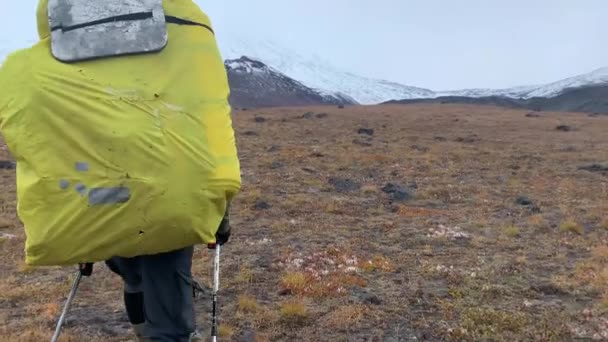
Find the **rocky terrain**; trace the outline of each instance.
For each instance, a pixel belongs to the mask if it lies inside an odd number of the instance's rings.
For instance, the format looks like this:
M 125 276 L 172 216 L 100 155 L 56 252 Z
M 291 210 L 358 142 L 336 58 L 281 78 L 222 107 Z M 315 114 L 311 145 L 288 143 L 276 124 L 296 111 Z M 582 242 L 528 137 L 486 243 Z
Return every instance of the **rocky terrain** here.
M 608 339 L 608 140 L 608 117 L 556 112 L 538 112 L 500 107 L 444 104 L 413 104 L 409 105 L 285 107 L 234 112 L 234 120 L 242 163 L 243 189 L 233 210 L 234 237 L 224 250 L 221 271 L 220 316 L 222 341 L 599 341 Z M 16 203 L 14 166 L 5 148 L 0 151 L 0 159 L 7 160 L 0 171 L 0 341 L 48 341 L 72 282 L 75 268 L 31 268 L 23 263 L 24 232 L 15 214 Z M 69 316 L 62 341 L 129 341 L 130 337 L 122 305 L 120 280 L 98 263 L 92 277 L 84 280 Z M 211 253 L 201 246 L 196 253 L 194 273 L 204 288 L 210 285 Z M 207 292 L 197 298 L 198 324 L 209 335 L 210 299 Z

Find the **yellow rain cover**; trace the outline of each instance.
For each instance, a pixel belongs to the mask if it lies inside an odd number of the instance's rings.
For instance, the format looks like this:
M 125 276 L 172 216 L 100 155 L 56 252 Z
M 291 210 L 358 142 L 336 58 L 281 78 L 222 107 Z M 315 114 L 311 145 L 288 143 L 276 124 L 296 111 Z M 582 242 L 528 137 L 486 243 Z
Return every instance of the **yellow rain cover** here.
M 30 48 L 12 53 L 0 68 L 0 130 L 17 163 L 18 212 L 26 231 L 26 263 L 34 266 L 71 264 L 102 261 L 114 256 L 132 256 L 164 252 L 196 244 L 215 242 L 215 234 L 229 202 L 241 188 L 240 169 L 228 101 L 229 89 L 226 72 L 213 33 L 203 26 L 168 24 L 169 43 L 161 53 L 104 59 L 72 64 L 61 63 L 51 56 L 45 0 L 41 0 L 38 11 L 38 29 L 41 40 Z M 210 26 L 209 18 L 190 0 L 164 0 L 165 14 Z

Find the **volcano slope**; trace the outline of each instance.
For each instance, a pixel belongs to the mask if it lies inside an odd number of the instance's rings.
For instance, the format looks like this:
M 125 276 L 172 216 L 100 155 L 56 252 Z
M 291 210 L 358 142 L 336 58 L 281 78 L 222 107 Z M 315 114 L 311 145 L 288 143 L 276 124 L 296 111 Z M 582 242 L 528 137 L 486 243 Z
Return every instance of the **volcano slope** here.
M 220 318 L 222 339 L 234 341 L 481 341 L 569 341 L 577 338 L 608 339 L 608 134 L 608 117 L 571 113 L 534 112 L 468 105 L 414 104 L 400 105 L 260 109 L 234 112 L 234 120 L 242 164 L 243 190 L 233 207 L 233 238 L 224 250 L 221 269 Z M 0 341 L 48 341 L 73 279 L 75 268 L 31 268 L 23 263 L 24 232 L 15 214 L 16 200 L 14 170 L 0 170 L 2 189 L 0 196 Z M 63 341 L 129 341 L 129 327 L 122 306 L 122 284 L 101 264 L 96 264 L 93 276 L 83 281 L 63 332 Z M 200 246 L 196 253 L 194 273 L 204 287 L 211 285 L 211 252 Z M 209 335 L 210 301 L 207 291 L 196 299 L 199 326 Z M 11 160 L 5 147 L 0 158 Z

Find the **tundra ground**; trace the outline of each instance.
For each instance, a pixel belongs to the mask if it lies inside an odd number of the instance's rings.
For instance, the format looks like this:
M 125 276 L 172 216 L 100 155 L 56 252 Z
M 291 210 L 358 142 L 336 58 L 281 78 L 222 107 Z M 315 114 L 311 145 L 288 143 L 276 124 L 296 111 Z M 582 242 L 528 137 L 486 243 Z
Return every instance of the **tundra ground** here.
M 243 189 L 232 210 L 233 238 L 223 251 L 220 300 L 221 335 L 223 341 L 543 341 L 608 340 L 608 117 L 573 113 L 533 113 L 489 107 L 449 105 L 412 105 L 259 109 L 233 113 L 243 174 Z M 48 341 L 74 276 L 74 268 L 31 268 L 23 263 L 24 232 L 15 212 L 16 199 L 14 170 L 1 170 L 0 175 L 0 341 Z M 92 277 L 84 280 L 69 315 L 62 341 L 128 341 L 131 335 L 123 308 L 120 280 L 99 263 Z M 210 286 L 211 253 L 201 246 L 196 253 L 194 272 L 200 283 Z M 197 301 L 198 324 L 209 335 L 210 299 L 205 293 Z M 11 159 L 4 147 L 0 159 Z

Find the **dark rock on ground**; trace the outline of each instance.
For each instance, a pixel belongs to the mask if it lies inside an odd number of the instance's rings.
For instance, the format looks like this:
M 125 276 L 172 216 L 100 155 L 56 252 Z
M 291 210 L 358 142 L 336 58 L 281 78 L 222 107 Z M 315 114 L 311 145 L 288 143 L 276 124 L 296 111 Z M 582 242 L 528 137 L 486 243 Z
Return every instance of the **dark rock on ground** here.
M 480 140 L 478 136 L 476 135 L 470 135 L 466 137 L 460 137 L 456 138 L 456 142 L 467 143 L 474 143 Z
M 574 129 L 570 126 L 566 125 L 560 125 L 556 127 L 556 130 L 564 132 L 569 132 L 573 130 Z
M 367 290 L 359 288 L 353 288 L 352 291 L 352 298 L 356 301 L 360 303 L 367 304 L 376 305 L 380 305 L 382 304 L 382 300 L 376 295 Z
M 381 305 L 382 303 L 382 302 L 379 297 L 373 294 L 367 294 L 361 299 L 363 299 L 363 303 L 368 304 L 377 305 Z
M 320 114 L 316 114 L 316 118 L 319 118 L 320 119 L 328 117 L 328 114 L 326 113 L 318 113 Z
M 291 289 L 285 288 L 287 289 L 281 289 L 278 293 L 278 295 L 283 296 L 288 296 L 292 294 L 292 293 Z
M 530 112 L 525 115 L 525 116 L 529 118 L 537 118 L 541 117 L 541 115 L 535 112 Z
M 588 165 L 579 167 L 579 169 L 592 172 L 608 172 L 608 162 L 604 162 L 606 163 L 595 163 Z
M 0 169 L 4 169 L 11 170 L 16 169 L 16 163 L 12 161 L 2 160 L 0 160 Z
M 361 128 L 358 130 L 358 134 L 362 134 L 372 136 L 374 135 L 374 129 L 365 128 Z
M 254 204 L 253 209 L 258 210 L 266 210 L 271 208 L 271 205 L 265 201 L 261 200 L 259 200 Z
M 317 173 L 317 170 L 313 168 L 309 167 L 303 167 L 302 170 L 308 173 L 314 174 Z
M 320 158 L 325 156 L 324 154 L 318 151 L 314 151 L 311 155 L 313 157 Z
M 393 183 L 387 183 L 381 190 L 385 193 L 389 193 L 387 194 L 393 193 L 399 190 L 400 188 L 401 187 Z
M 521 196 L 516 199 L 515 203 L 519 205 L 527 207 L 529 210 L 530 214 L 536 214 L 541 213 L 541 208 L 534 203 L 531 199 L 525 196 Z
M 392 200 L 399 202 L 403 202 L 411 200 L 413 197 L 413 195 L 409 192 L 400 190 L 392 194 Z
M 382 189 L 383 192 L 391 195 L 391 200 L 398 202 L 403 202 L 408 201 L 414 198 L 414 191 L 406 187 L 398 185 L 391 183 L 387 183 Z
M 256 116 L 254 119 L 255 122 L 258 123 L 263 123 L 267 121 L 266 118 L 260 116 Z
M 428 152 L 429 148 L 427 147 L 417 145 L 413 145 L 409 147 L 412 149 L 420 152 Z
M 556 285 L 548 282 L 543 282 L 545 283 L 532 284 L 531 289 L 537 292 L 541 293 L 545 295 L 564 295 L 568 293 Z
M 339 105 L 338 107 L 339 109 L 343 109 L 346 107 L 343 105 Z
M 333 177 L 329 179 L 329 185 L 330 183 L 334 187 L 336 191 L 341 192 L 349 192 L 359 190 L 361 186 L 360 184 L 350 179 L 339 178 L 335 178 Z
M 246 136 L 258 136 L 259 134 L 257 132 L 253 131 L 245 131 L 243 134 Z
M 440 136 L 435 136 L 434 139 L 436 141 L 443 142 L 447 141 L 447 138 Z
M 314 115 L 315 114 L 311 112 L 308 112 L 304 113 L 301 117 L 301 118 L 306 119 L 312 119 Z
M 280 146 L 276 145 L 272 145 L 268 150 L 268 152 L 276 152 L 280 150 Z
M 395 205 L 390 205 L 386 207 L 386 210 L 392 213 L 397 213 L 399 211 L 399 207 Z
M 516 203 L 523 206 L 529 206 L 533 204 L 532 200 L 525 196 L 521 196 L 516 199 Z

